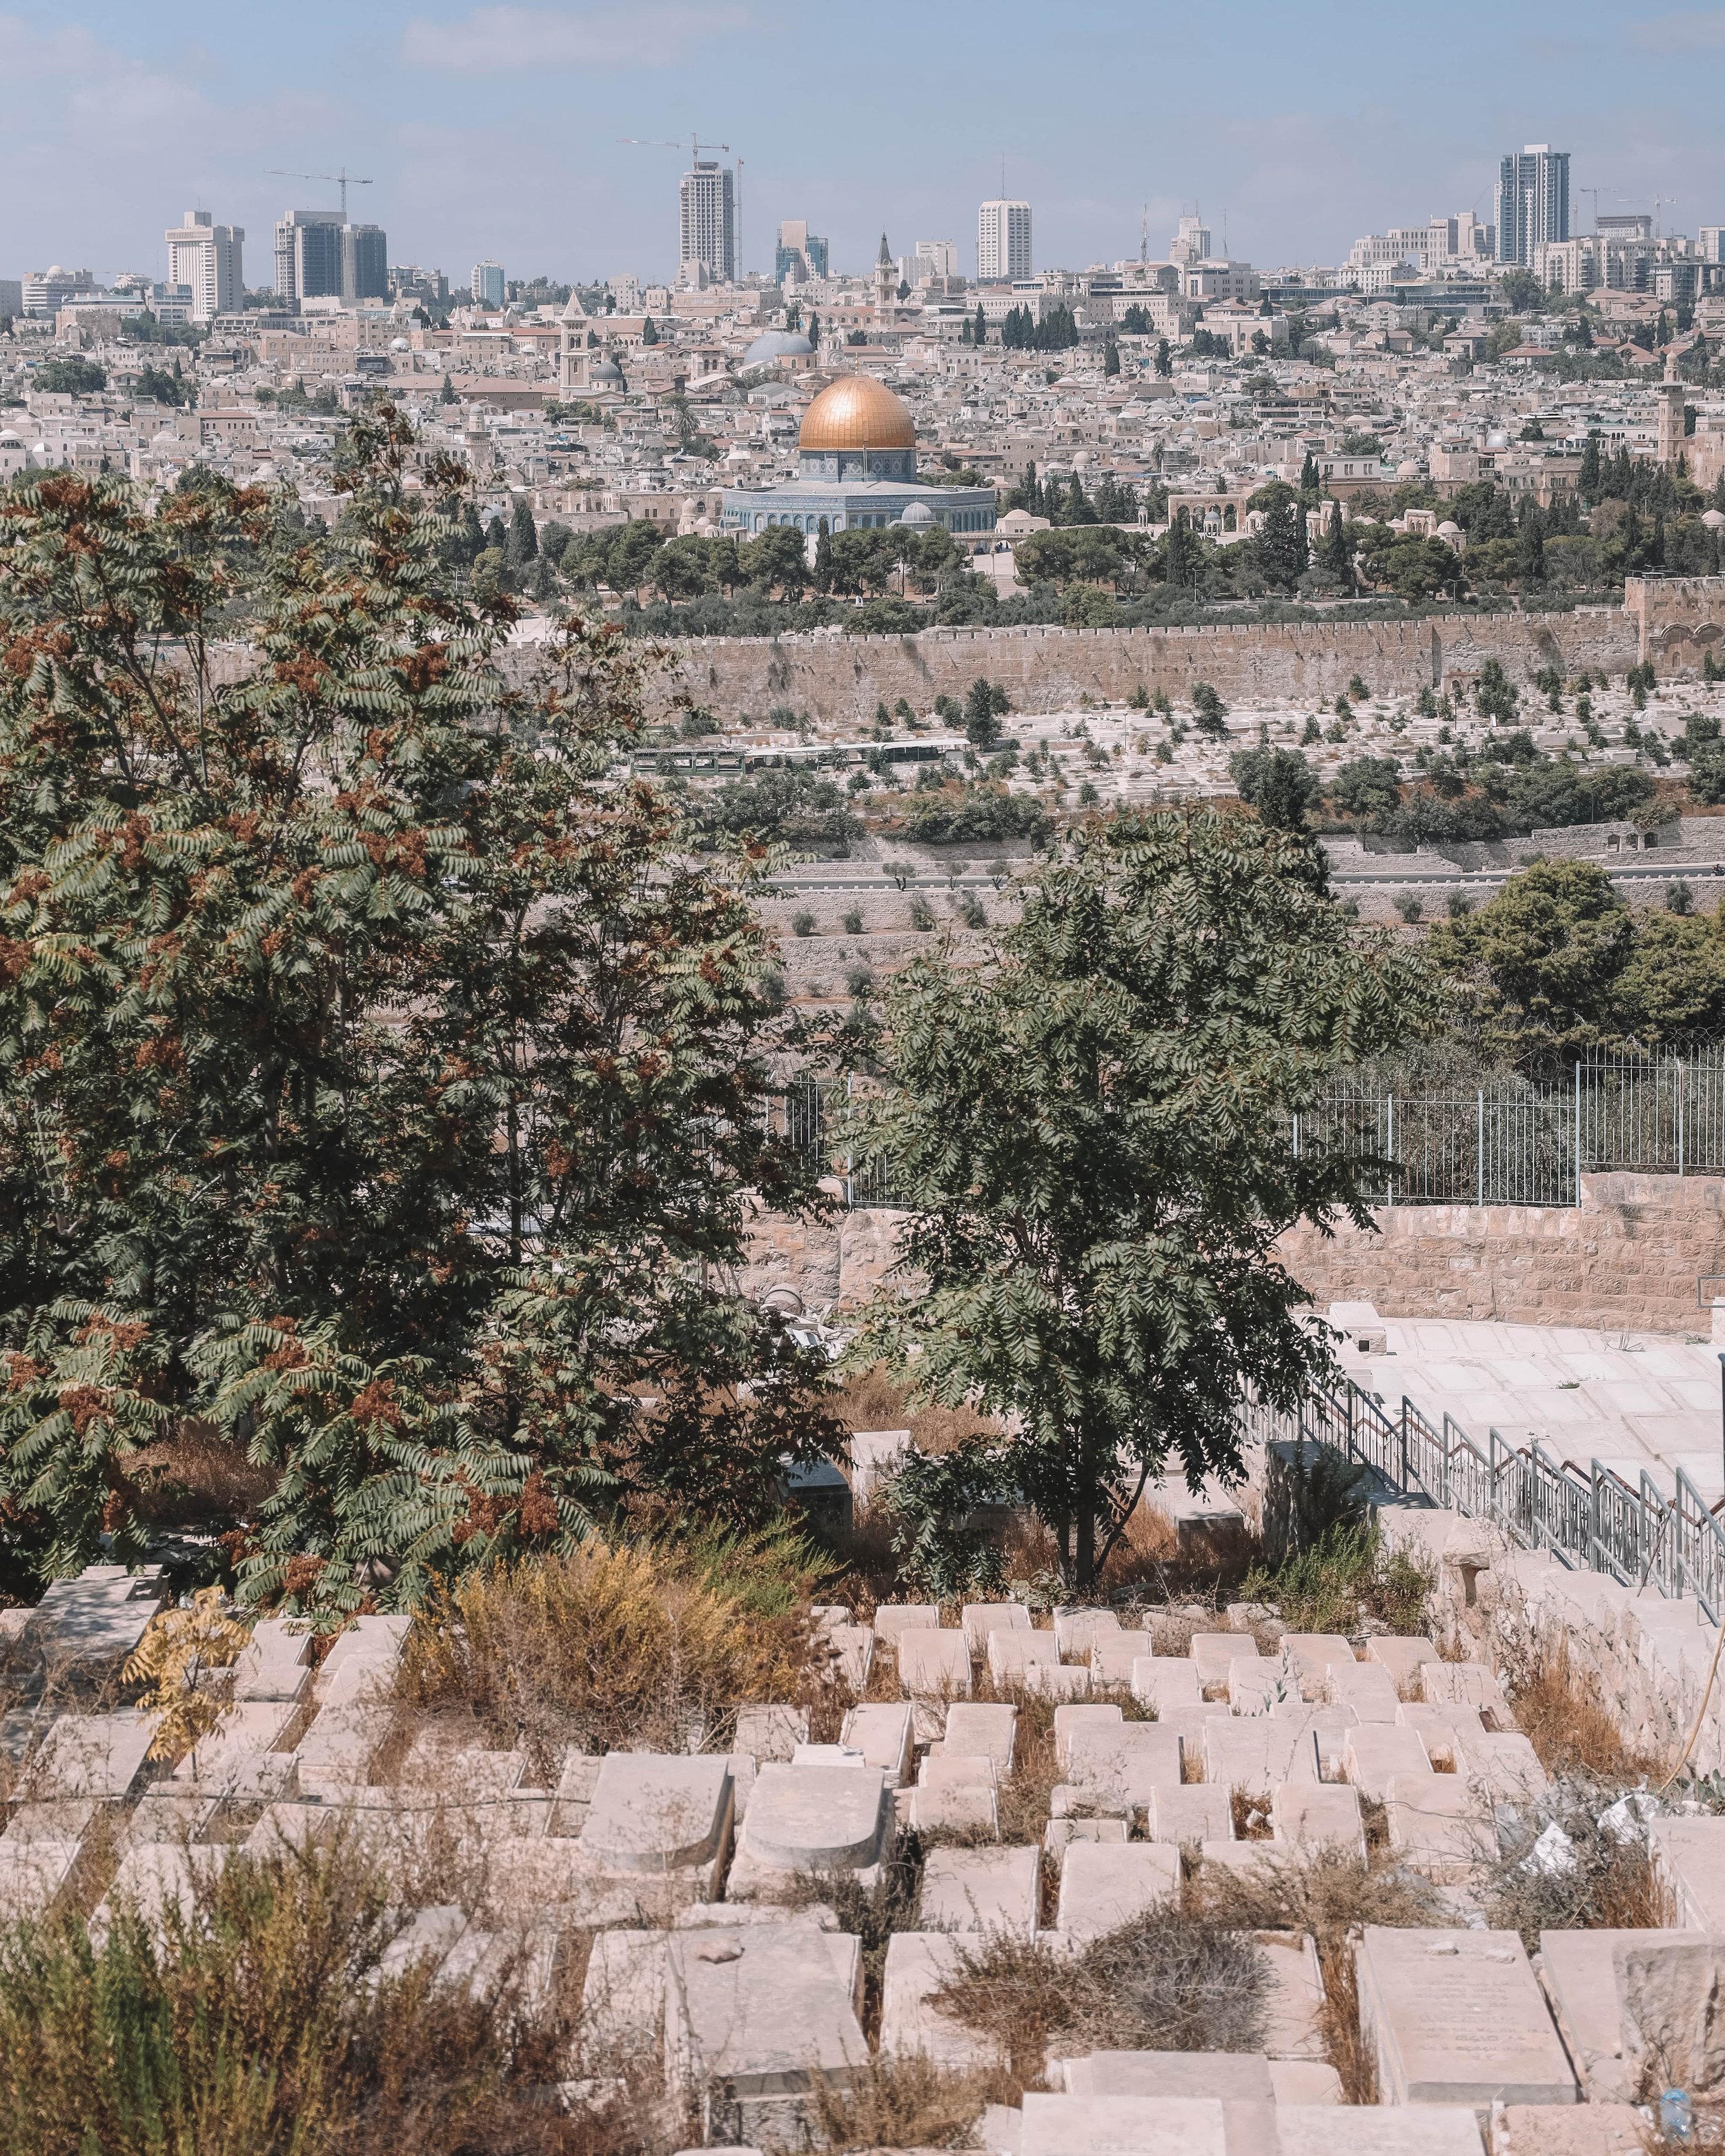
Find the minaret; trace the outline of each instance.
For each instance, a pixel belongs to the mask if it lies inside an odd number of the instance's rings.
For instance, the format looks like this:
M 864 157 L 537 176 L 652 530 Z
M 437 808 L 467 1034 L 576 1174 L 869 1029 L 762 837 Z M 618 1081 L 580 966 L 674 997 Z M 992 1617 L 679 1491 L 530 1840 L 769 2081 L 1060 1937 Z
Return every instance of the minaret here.
M 1674 469 L 1684 451 L 1686 418 L 1686 386 L 1677 374 L 1675 344 L 1666 347 L 1663 379 L 1656 385 L 1661 398 L 1658 414 L 1657 463 L 1668 469 Z
M 897 276 L 896 268 L 890 251 L 887 236 L 883 230 L 875 268 L 875 301 L 877 317 L 884 323 L 894 321 L 896 301 Z

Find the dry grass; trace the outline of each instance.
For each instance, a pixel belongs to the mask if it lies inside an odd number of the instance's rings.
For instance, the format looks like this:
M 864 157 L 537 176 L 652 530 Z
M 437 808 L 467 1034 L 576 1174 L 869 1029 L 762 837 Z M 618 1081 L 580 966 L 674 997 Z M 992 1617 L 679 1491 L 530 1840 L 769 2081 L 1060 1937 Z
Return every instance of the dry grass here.
M 404 1705 L 437 1711 L 470 1707 L 492 1745 L 527 1750 L 537 1774 L 549 1776 L 564 1747 L 676 1750 L 723 1740 L 726 1719 L 747 1702 L 806 1701 L 823 1688 L 807 1611 L 795 1607 L 762 1609 L 747 1588 L 719 1584 L 677 1552 L 593 1543 L 569 1554 L 472 1574 L 430 1607 L 413 1630 L 396 1690 Z
M 1567 1640 L 1541 1644 L 1499 1672 L 1518 1724 L 1548 1773 L 1555 1776 L 1578 1774 L 1628 1786 L 1662 1774 L 1658 1759 L 1632 1751 L 1593 1689 L 1571 1662 Z
M 976 2121 L 987 2104 L 1016 2102 L 1020 2087 L 1005 2073 L 962 2072 L 942 2067 L 918 2055 L 901 2060 L 875 2056 L 842 2087 L 819 2075 L 814 2078 L 810 2107 L 824 2146 L 834 2150 L 911 2149 L 973 2147 Z
M 908 1390 L 891 1379 L 884 1365 L 878 1364 L 848 1377 L 832 1405 L 839 1422 L 851 1430 L 909 1430 L 916 1449 L 933 1455 L 950 1450 L 964 1438 L 974 1435 L 999 1435 L 1002 1425 L 995 1419 L 970 1409 L 913 1405 Z
M 263 1860 L 235 1855 L 221 1872 L 202 1874 L 184 1905 L 171 1907 L 156 1928 L 123 1912 L 95 1947 L 75 1919 L 16 1927 L 0 1938 L 0 2147 L 39 2156 L 161 2156 L 167 2150 L 197 2156 L 617 2156 L 651 2148 L 646 2109 L 619 2086 L 596 2108 L 571 2117 L 543 2102 L 538 2091 L 562 2076 L 572 2030 L 553 2002 L 532 2001 L 510 1967 L 483 1998 L 435 1984 L 425 1963 L 392 1974 L 383 1957 L 402 1921 L 389 1915 L 388 1890 L 352 1836 L 336 1834 L 320 1846 Z
M 1515 1811 L 1500 1807 L 1497 1817 L 1498 1853 L 1484 1884 L 1484 1899 L 1494 1928 L 1518 1930 L 1531 1953 L 1543 1929 L 1658 1928 L 1675 1922 L 1668 1891 L 1657 1873 L 1645 1835 L 1632 1820 L 1622 1836 L 1599 1821 L 1623 1791 L 1620 1781 L 1574 1772 L 1555 1781 L 1537 1802 Z M 1568 1837 L 1570 1850 L 1555 1864 L 1535 1856 L 1535 1845 L 1553 1824 Z
M 1361 2032 L 1352 1938 L 1365 1926 L 1418 1927 L 1453 1926 L 1456 1918 L 1436 1888 L 1420 1876 L 1374 1861 L 1363 1866 L 1332 1844 L 1316 1848 L 1265 1856 L 1246 1874 L 1200 1866 L 1189 1890 L 1188 1902 L 1213 1922 L 1245 1933 L 1279 1932 L 1310 1934 L 1317 1947 L 1326 1995 L 1318 2025 L 1327 2056 L 1342 2082 L 1346 2102 L 1355 2105 L 1376 2102 L 1375 2063 Z
M 1252 1940 L 1203 1914 L 1172 1909 L 1153 1912 L 1100 1938 L 1076 1955 L 1011 1938 L 999 1938 L 961 1953 L 957 1974 L 935 1996 L 948 2013 L 997 2045 L 1019 2091 L 1040 2081 L 1051 2042 L 1074 2054 L 1096 2049 L 1249 2051 L 1261 2048 L 1267 2000 L 1268 1972 Z

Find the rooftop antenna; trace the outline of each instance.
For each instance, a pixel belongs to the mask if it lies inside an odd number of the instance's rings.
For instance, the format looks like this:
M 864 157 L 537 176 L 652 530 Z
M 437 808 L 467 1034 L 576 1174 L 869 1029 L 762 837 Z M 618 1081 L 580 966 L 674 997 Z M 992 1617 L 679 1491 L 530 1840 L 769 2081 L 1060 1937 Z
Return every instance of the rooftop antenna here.
M 1141 264 L 1147 263 L 1147 203 L 1144 203 L 1141 214 L 1141 238 L 1140 257 Z
M 265 168 L 269 176 L 287 177 L 330 181 L 338 183 L 341 189 L 341 208 L 343 222 L 347 222 L 347 190 L 349 185 L 367 185 L 375 183 L 372 179 L 351 175 L 344 166 L 336 173 L 308 173 L 285 171 L 280 168 Z

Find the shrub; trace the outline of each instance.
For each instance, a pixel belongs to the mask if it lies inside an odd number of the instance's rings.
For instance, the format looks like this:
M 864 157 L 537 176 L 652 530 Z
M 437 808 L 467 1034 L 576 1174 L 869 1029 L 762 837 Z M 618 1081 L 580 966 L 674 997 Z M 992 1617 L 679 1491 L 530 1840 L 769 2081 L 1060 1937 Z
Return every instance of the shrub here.
M 1378 1528 L 1352 1519 L 1326 1529 L 1272 1572 L 1260 1567 L 1249 1574 L 1241 1589 L 1241 1599 L 1273 1603 L 1291 1630 L 1299 1632 L 1348 1633 L 1356 1630 L 1363 1615 L 1375 1618 L 1399 1635 L 1419 1637 L 1425 1630 L 1433 1577 L 1405 1548 L 1389 1546 Z
M 1200 681 L 1194 685 L 1191 701 L 1200 731 L 1214 738 L 1225 737 L 1226 708 L 1218 693 L 1211 685 Z
M 935 916 L 932 907 L 926 898 L 919 894 L 910 898 L 909 916 L 911 926 L 919 933 L 931 932 L 935 927 Z
M 959 914 L 964 927 L 973 931 L 983 929 L 988 926 L 988 916 L 983 901 L 974 892 L 963 894 L 959 900 Z
M 793 916 L 792 926 L 793 934 L 798 937 L 806 937 L 812 935 L 816 925 L 814 914 L 804 909 L 798 911 Z
M 1482 1894 L 1492 1928 L 1518 1931 L 1531 1953 L 1542 1930 L 1658 1928 L 1672 1922 L 1666 1894 L 1656 1876 L 1645 1826 L 1634 1810 L 1613 1811 L 1623 1793 L 1620 1782 L 1579 1771 L 1558 1779 L 1532 1804 L 1497 1810 L 1497 1854 L 1486 1875 Z
M 842 917 L 843 927 L 846 934 L 857 935 L 863 932 L 863 917 L 860 909 L 853 907 L 845 911 Z

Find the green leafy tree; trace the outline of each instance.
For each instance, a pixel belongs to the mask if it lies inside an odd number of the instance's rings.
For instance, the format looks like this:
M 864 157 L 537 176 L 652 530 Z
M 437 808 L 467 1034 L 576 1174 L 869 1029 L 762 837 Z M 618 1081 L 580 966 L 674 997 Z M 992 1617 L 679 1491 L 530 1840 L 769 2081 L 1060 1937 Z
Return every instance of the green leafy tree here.
M 659 331 L 653 318 L 649 316 L 644 319 L 642 335 L 643 346 L 648 347 L 656 346 L 660 341 Z
M 608 776 L 640 726 L 642 663 L 606 626 L 572 619 L 530 685 L 507 685 L 498 666 L 513 603 L 464 601 L 441 560 L 452 529 L 407 490 L 413 432 L 386 404 L 344 438 L 335 477 L 347 501 L 334 534 L 275 522 L 270 497 L 212 480 L 149 511 L 126 482 L 44 475 L 0 502 L 0 1556 L 52 1573 L 143 1546 L 139 1449 L 175 1450 L 190 1421 L 262 1474 L 270 1495 L 244 1525 L 239 1585 L 254 1602 L 340 1614 L 367 1595 L 411 1604 L 437 1571 L 570 1540 L 667 1496 L 740 1517 L 771 1503 L 783 1457 L 819 1448 L 800 1350 L 716 1284 L 742 1249 L 750 1189 L 797 1204 L 804 1170 L 764 1135 L 762 1110 L 774 1036 L 763 934 L 742 891 L 682 852 L 675 802 Z M 460 467 L 435 459 L 425 475 L 432 501 L 461 485 Z
M 1401 803 L 1399 769 L 1395 759 L 1363 757 L 1343 763 L 1330 787 L 1330 798 L 1336 807 L 1346 814 L 1358 818 L 1377 817 L 1394 810 Z
M 459 401 L 454 389 L 450 374 L 446 371 L 444 375 L 439 398 L 439 403 L 444 406 L 453 405 Z
M 1212 685 L 1200 681 L 1193 685 L 1191 699 L 1199 731 L 1214 740 L 1226 738 L 1226 706 Z
M 74 354 L 48 360 L 36 369 L 32 386 L 44 393 L 76 395 L 94 394 L 106 388 L 106 372 L 100 364 Z
M 539 552 L 537 531 L 532 511 L 525 496 L 518 496 L 513 506 L 506 550 L 510 567 L 518 571 L 523 569 L 537 557 Z
M 1250 543 L 1252 560 L 1267 582 L 1281 590 L 1291 592 L 1307 567 L 1308 552 L 1304 509 L 1297 492 L 1281 481 L 1255 494 L 1248 506 L 1263 511 L 1263 523 Z
M 908 1210 L 901 1257 L 927 1291 L 908 1301 L 891 1281 L 870 1307 L 857 1354 L 886 1358 L 920 1398 L 997 1414 L 1013 1434 L 988 1445 L 1000 1484 L 1020 1490 L 1056 1536 L 1067 1580 L 1087 1588 L 1101 1569 L 1149 1476 L 1177 1467 L 1190 1480 L 1241 1472 L 1239 1404 L 1244 1380 L 1271 1400 L 1291 1401 L 1328 1362 L 1322 1338 L 1296 1321 L 1303 1292 L 1275 1256 L 1276 1240 L 1298 1219 L 1364 1219 L 1361 1167 L 1317 1145 L 1295 1156 L 1286 1124 L 1334 1068 L 1399 1040 L 1421 1006 L 1416 973 L 1377 936 L 1355 928 L 1312 885 L 1309 848 L 1294 835 L 1210 813 L 1122 817 L 1078 835 L 1024 883 L 1022 918 L 999 936 L 995 964 L 975 970 L 919 956 L 888 991 L 880 1096 L 859 1132 L 858 1147 L 885 1158 Z
M 992 748 L 1000 737 L 999 717 L 1010 708 L 1004 690 L 979 676 L 969 687 L 964 707 L 964 728 L 968 739 L 979 749 Z
M 1519 709 L 1519 693 L 1508 679 L 1499 660 L 1489 657 L 1483 665 L 1476 690 L 1476 700 L 1481 715 L 1493 724 L 1511 725 Z
M 1110 377 L 1118 376 L 1121 372 L 1121 357 L 1118 346 L 1111 336 L 1106 344 L 1104 357 L 1104 375 Z
M 1322 784 L 1306 757 L 1296 750 L 1266 747 L 1239 751 L 1230 758 L 1230 773 L 1241 799 L 1255 810 L 1261 822 L 1280 829 L 1296 831 L 1305 829 L 1307 812 L 1322 798 Z

